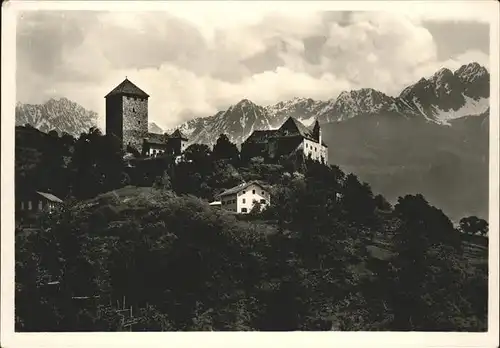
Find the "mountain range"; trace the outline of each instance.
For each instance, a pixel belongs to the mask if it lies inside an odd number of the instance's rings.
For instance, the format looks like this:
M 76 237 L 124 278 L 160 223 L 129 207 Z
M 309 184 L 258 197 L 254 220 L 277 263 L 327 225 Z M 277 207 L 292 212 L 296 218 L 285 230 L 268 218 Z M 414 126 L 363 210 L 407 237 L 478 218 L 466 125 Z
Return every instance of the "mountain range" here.
M 329 163 L 337 165 L 347 172 L 352 172 L 371 185 L 374 191 L 384 194 L 390 201 L 395 202 L 398 196 L 410 193 L 422 193 L 433 204 L 443 209 L 450 217 L 457 219 L 466 215 L 477 215 L 483 218 L 488 218 L 489 72 L 477 63 L 470 63 L 454 71 L 443 69 L 403 89 L 398 96 L 389 96 L 379 91 L 367 88 L 343 92 L 336 98 L 324 101 L 307 98 L 296 98 L 269 106 L 260 106 L 246 99 L 212 116 L 197 118 L 181 124 L 178 128 L 190 138 L 190 143 L 202 143 L 213 145 L 220 134 L 224 133 L 235 143 L 240 144 L 255 130 L 278 128 L 291 115 L 309 127 L 317 118 L 322 125 L 324 142 L 329 146 Z M 53 129 L 77 136 L 96 124 L 97 114 L 61 97 L 57 100 L 53 99 L 42 105 L 16 104 L 16 125 L 30 124 L 46 132 Z M 155 133 L 165 132 L 157 125 L 150 122 L 149 131 Z
M 422 78 L 414 84 L 407 87 L 396 97 L 389 96 L 379 91 L 369 88 L 341 92 L 337 97 L 325 101 L 308 98 L 295 98 L 267 106 L 260 106 L 245 98 L 236 104 L 211 116 L 195 118 L 182 124 L 178 127 L 187 135 L 192 143 L 204 143 L 213 145 L 220 134 L 225 133 L 234 143 L 242 143 L 254 130 L 278 128 L 289 116 L 295 117 L 308 127 L 317 119 L 322 123 L 340 122 L 361 115 L 392 115 L 407 118 L 423 118 L 428 121 L 448 126 L 450 120 L 464 116 L 477 115 L 486 112 L 489 106 L 489 72 L 477 63 L 470 63 L 461 67 L 454 72 L 444 67 L 429 78 Z M 77 136 L 97 124 L 97 114 L 65 98 L 50 100 L 43 104 L 28 104 L 16 103 L 16 125 L 29 124 L 44 132 L 55 130 Z M 150 132 L 157 133 L 165 132 L 156 124 L 150 121 L 149 128 Z
M 97 124 L 98 113 L 87 110 L 78 104 L 65 98 L 58 99 L 51 99 L 43 104 L 24 104 L 17 102 L 15 110 L 15 122 L 16 126 L 21 126 L 28 124 L 43 132 L 47 132 L 54 130 L 60 133 L 67 133 L 77 137 L 83 132 L 87 132 L 89 129 Z
M 179 127 L 190 139 L 194 143 L 204 143 L 213 145 L 220 134 L 227 134 L 232 142 L 241 143 L 255 130 L 278 128 L 290 115 L 309 127 L 317 118 L 321 123 L 327 123 L 343 121 L 362 115 L 391 115 L 409 119 L 417 118 L 442 125 L 450 125 L 450 120 L 465 116 L 484 114 L 489 107 L 489 72 L 477 63 L 470 63 L 461 67 L 454 72 L 445 68 L 438 71 L 429 78 L 422 78 L 416 83 L 407 87 L 395 98 L 370 88 L 342 92 L 337 98 L 323 101 L 306 98 L 298 98 L 263 107 L 245 99 L 223 111 L 219 112 L 212 116 L 193 119 L 184 123 Z

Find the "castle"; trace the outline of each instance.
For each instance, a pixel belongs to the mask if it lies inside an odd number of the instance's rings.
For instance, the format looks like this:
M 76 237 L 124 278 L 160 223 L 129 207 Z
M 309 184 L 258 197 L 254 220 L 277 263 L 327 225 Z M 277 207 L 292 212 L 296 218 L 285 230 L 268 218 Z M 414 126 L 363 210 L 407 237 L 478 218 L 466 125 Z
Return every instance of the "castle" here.
M 328 147 L 322 140 L 321 128 L 318 121 L 316 120 L 312 129 L 308 128 L 299 121 L 290 116 L 282 125 L 279 129 L 273 130 L 256 130 L 248 137 L 242 145 L 242 152 L 243 156 L 252 157 L 277 158 L 281 156 L 287 156 L 293 153 L 299 152 L 312 159 L 327 164 L 328 158 Z
M 106 134 L 112 134 L 118 138 L 126 151 L 149 157 L 154 157 L 166 154 L 177 156 L 181 155 L 188 145 L 188 138 L 179 130 L 174 131 L 171 135 L 148 133 L 148 103 L 149 95 L 126 78 L 118 86 L 105 96 L 106 102 Z M 241 150 L 242 156 L 252 157 L 276 158 L 299 152 L 312 159 L 327 164 L 328 152 L 328 146 L 322 141 L 321 128 L 317 119 L 311 130 L 293 117 L 289 117 L 278 130 L 255 130 L 242 145 Z
M 188 139 L 178 129 L 170 135 L 164 134 L 148 133 L 148 103 L 149 95 L 142 90 L 126 78 L 126 79 L 105 96 L 106 102 L 106 134 L 111 134 L 117 137 L 120 141 L 124 149 L 128 152 L 136 152 L 147 157 L 165 154 L 179 155 L 183 152 L 187 145 Z

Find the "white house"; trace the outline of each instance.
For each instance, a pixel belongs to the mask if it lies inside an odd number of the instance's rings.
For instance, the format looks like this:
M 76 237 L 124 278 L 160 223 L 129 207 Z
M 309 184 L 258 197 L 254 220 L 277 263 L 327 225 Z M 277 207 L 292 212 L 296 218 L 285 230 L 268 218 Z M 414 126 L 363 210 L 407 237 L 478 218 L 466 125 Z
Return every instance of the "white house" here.
M 221 202 L 219 201 L 214 201 L 208 204 L 213 207 L 220 208 L 221 206 Z
M 219 196 L 221 204 L 221 208 L 229 211 L 246 214 L 250 212 L 254 206 L 254 202 L 259 202 L 262 210 L 270 205 L 271 197 L 267 188 L 259 182 L 253 181 L 247 183 L 243 183 L 237 186 L 222 192 Z

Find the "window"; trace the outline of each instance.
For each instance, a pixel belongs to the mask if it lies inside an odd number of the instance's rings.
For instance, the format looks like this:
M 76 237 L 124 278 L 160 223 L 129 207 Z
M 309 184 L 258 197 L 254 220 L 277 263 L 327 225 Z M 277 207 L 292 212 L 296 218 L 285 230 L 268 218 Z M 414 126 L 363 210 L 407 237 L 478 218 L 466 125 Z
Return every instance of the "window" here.
M 255 194 L 255 190 L 252 190 L 252 194 Z
M 263 195 L 264 197 L 265 193 L 264 191 L 263 191 L 261 191 L 261 195 Z
M 242 191 L 242 194 L 245 194 L 246 191 Z
M 225 201 L 221 201 L 221 205 L 225 205 Z
M 138 121 L 138 125 L 142 124 L 141 123 L 141 121 Z
M 262 204 L 266 204 L 266 200 L 265 199 L 261 199 L 260 202 Z
M 243 205 L 245 202 L 246 204 L 246 199 L 244 197 L 242 200 Z
M 247 208 L 242 208 L 241 211 L 242 213 L 246 213 L 247 212 Z
M 30 201 L 28 201 L 28 210 L 32 210 L 32 202 Z
M 308 147 L 308 144 L 306 142 L 305 146 L 307 150 Z
M 134 107 L 132 110 L 134 113 L 136 112 Z
M 41 210 L 43 209 L 43 203 L 44 202 L 40 201 L 38 203 L 38 209 Z
M 21 210 L 24 210 L 24 202 L 21 202 L 20 205 Z

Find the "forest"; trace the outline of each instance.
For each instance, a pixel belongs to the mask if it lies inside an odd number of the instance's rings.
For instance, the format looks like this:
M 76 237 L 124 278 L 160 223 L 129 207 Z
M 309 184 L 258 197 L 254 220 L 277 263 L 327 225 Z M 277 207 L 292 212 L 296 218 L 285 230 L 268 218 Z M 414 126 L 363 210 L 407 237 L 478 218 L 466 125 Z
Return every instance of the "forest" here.
M 212 149 L 205 145 L 193 144 L 184 153 L 185 160 L 177 165 L 169 156 L 144 159 L 126 158 L 117 140 L 92 129 L 77 138 L 52 132 L 46 134 L 29 128 L 16 130 L 16 191 L 34 189 L 51 192 L 64 199 L 65 206 L 54 213 L 37 215 L 28 229 L 20 223 L 16 229 L 16 331 L 291 331 L 295 330 L 348 331 L 486 331 L 488 297 L 487 222 L 472 216 L 464 217 L 456 227 L 439 208 L 430 205 L 422 195 L 405 195 L 392 204 L 351 173 L 345 173 L 333 164 L 327 165 L 297 156 L 272 160 L 246 156 L 222 134 Z M 218 193 L 242 182 L 257 179 L 271 185 L 271 205 L 267 210 L 254 209 L 249 215 L 239 215 L 209 206 Z

